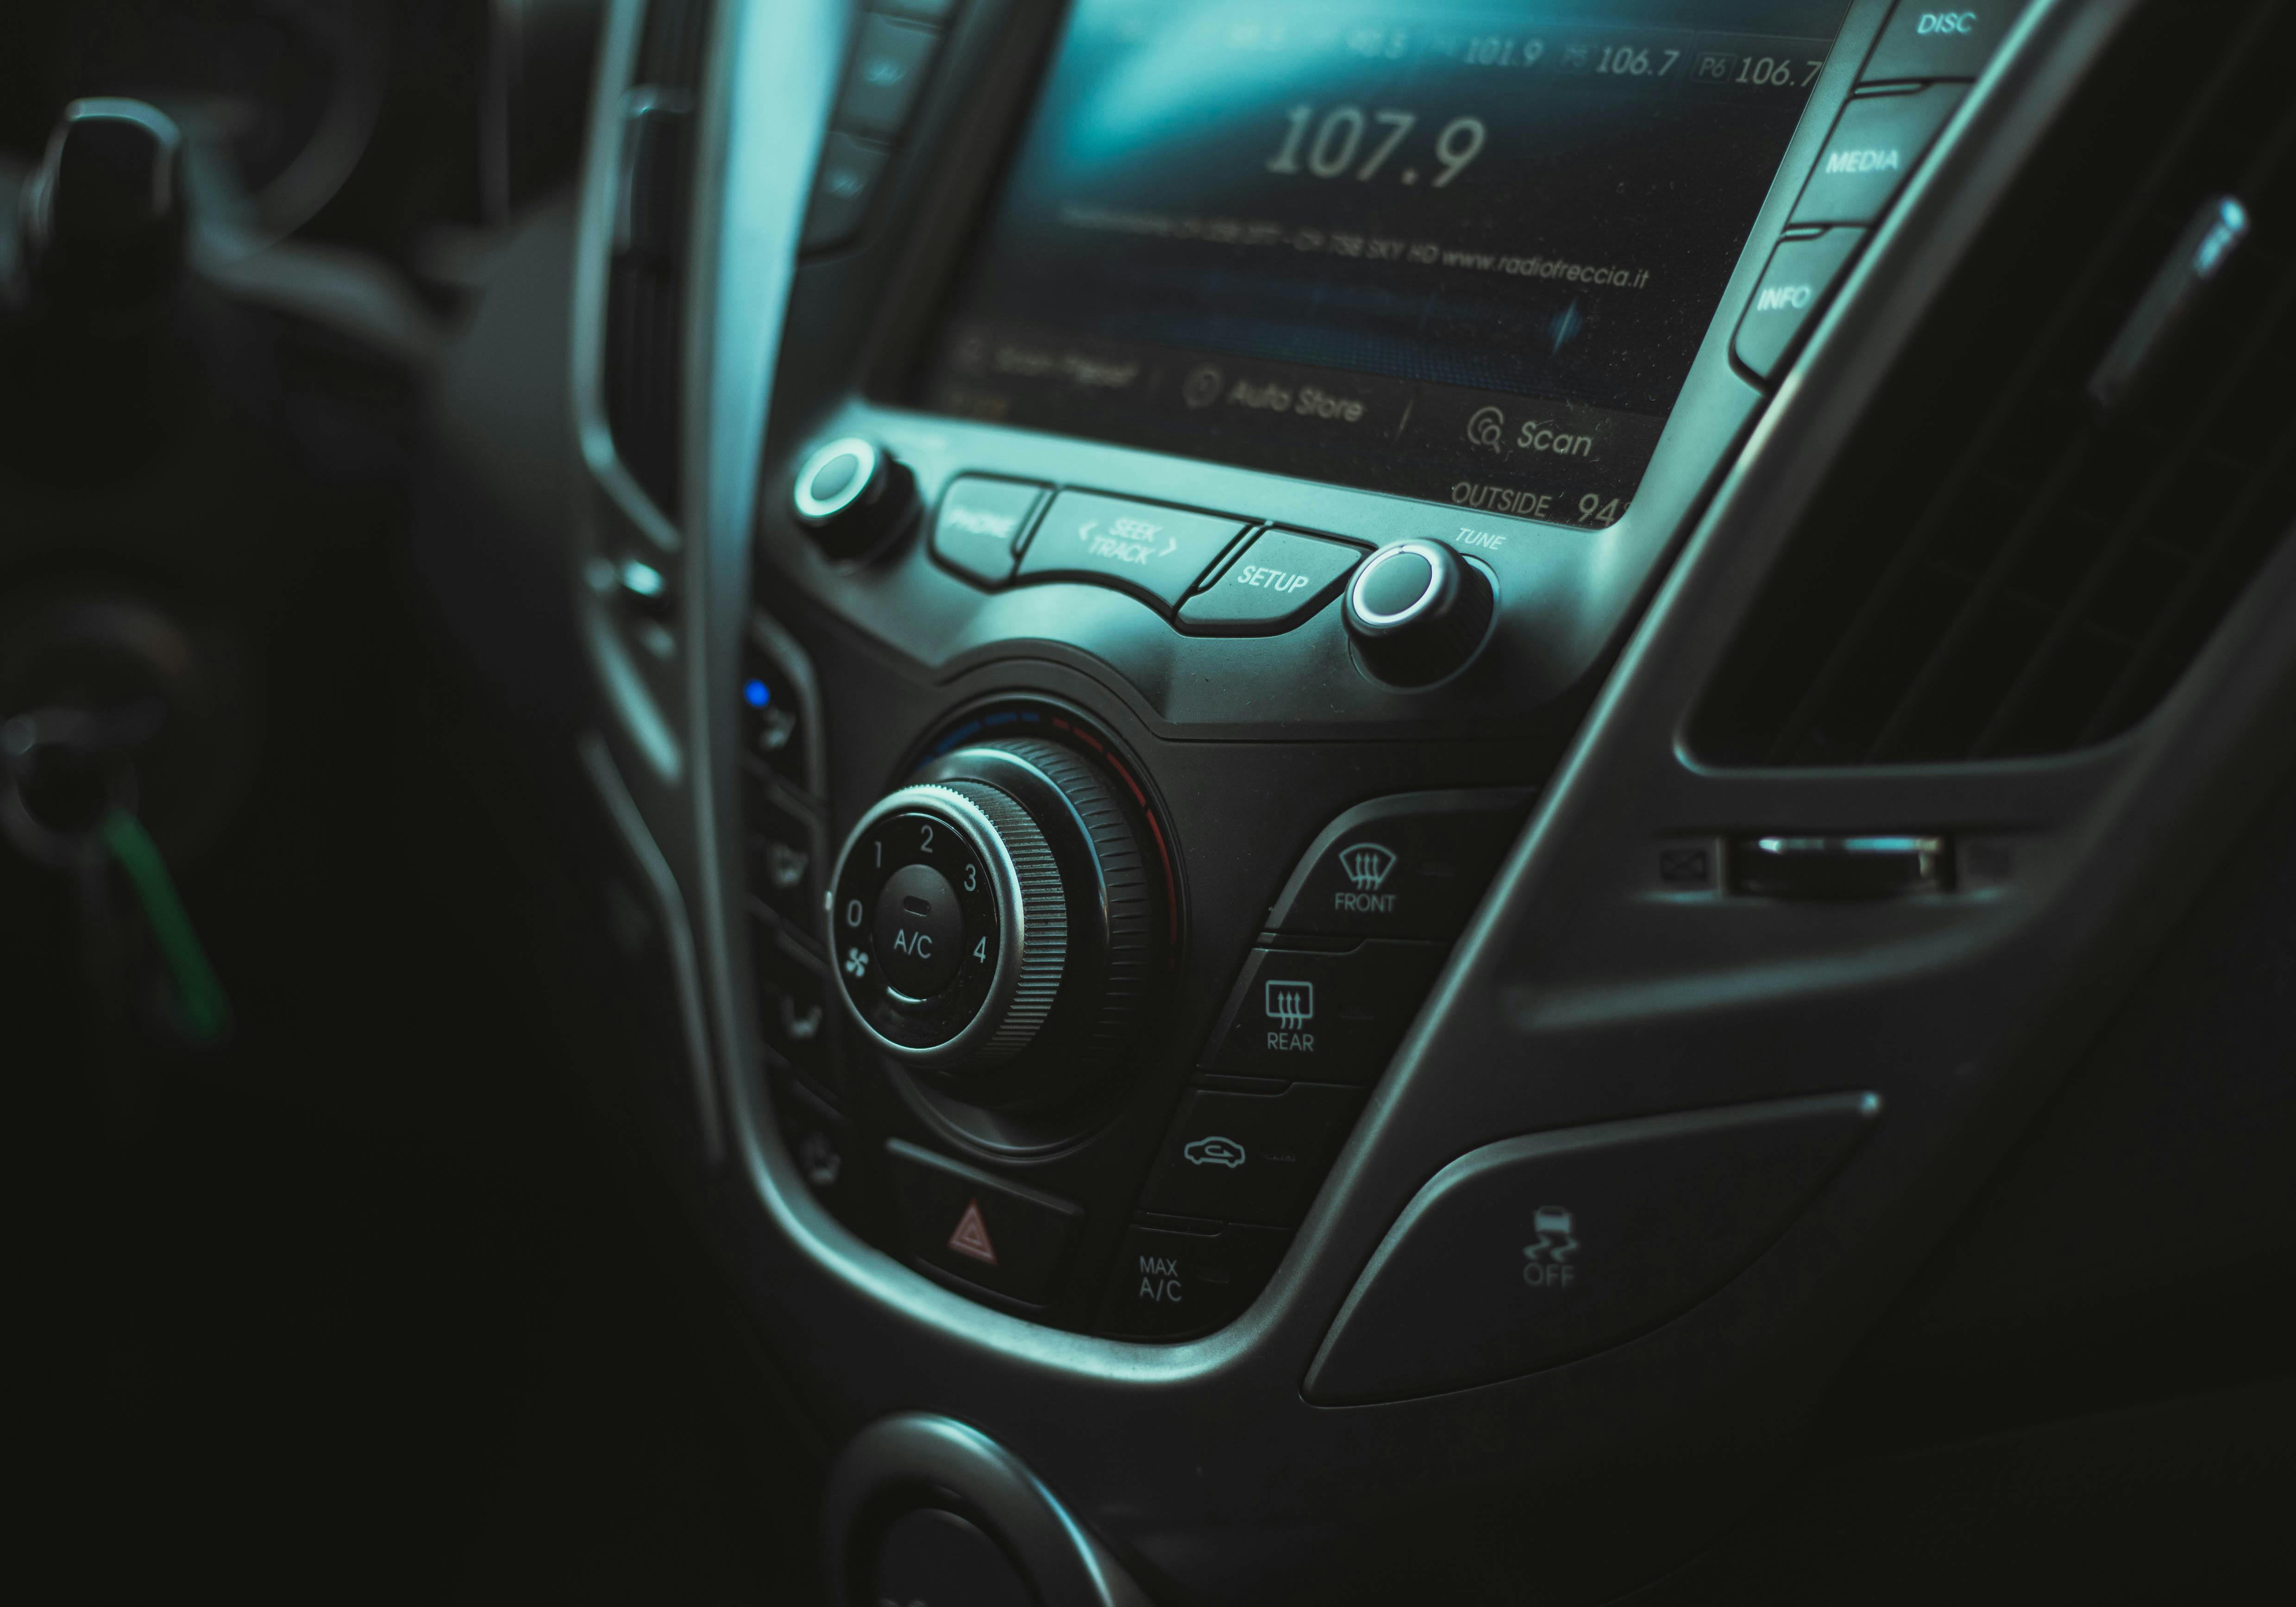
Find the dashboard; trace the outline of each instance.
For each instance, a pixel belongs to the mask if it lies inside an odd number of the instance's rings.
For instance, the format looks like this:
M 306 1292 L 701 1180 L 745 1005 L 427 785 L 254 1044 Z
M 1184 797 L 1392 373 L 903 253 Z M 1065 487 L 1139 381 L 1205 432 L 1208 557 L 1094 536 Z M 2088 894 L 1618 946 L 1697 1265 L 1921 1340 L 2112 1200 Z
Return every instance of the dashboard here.
M 2193 332 L 2247 316 L 2194 288 L 2195 229 L 2257 184 L 2114 101 L 2148 49 L 2180 84 L 2234 70 L 2143 5 L 1844 4 L 944 4 L 711 10 L 702 49 L 652 4 L 615 9 L 575 267 L 572 404 L 589 470 L 571 585 L 609 717 L 584 761 L 693 952 L 668 959 L 694 1099 L 676 1164 L 784 1365 L 849 1405 L 824 1521 L 832 1595 L 1009 1601 L 1462 1599 L 1605 1599 L 1713 1533 L 1717 1472 L 1759 1483 L 1988 1155 L 2092 1029 L 2044 981 L 2136 886 L 2094 854 L 2105 816 L 2195 784 L 2183 743 L 2252 744 L 2271 719 L 2261 635 L 2249 704 L 2216 682 L 2210 737 L 2160 714 L 2201 676 L 2196 613 L 2134 617 L 2110 665 L 2071 657 L 2120 547 L 2035 536 L 2128 430 L 2177 430 L 2140 398 L 2065 408 L 2120 332 L 2157 407 L 2178 344 L 2128 309 L 2191 299 Z M 2262 619 L 2287 562 L 2251 541 L 2247 600 L 2206 618 Z M 2147 173 L 2141 203 L 2061 175 L 2104 171 Z M 2004 588 L 2054 599 L 2020 623 L 1994 607 Z M 2039 542 L 2072 579 L 2015 580 Z
M 2296 1267 L 2286 898 L 2296 886 L 2296 126 L 2279 73 L 2296 33 L 2284 6 L 2105 0 L 508 0 L 490 4 L 111 1 L 11 22 L 0 268 L 0 480 L 28 535 L 0 531 L 0 695 L 60 707 L 124 663 L 167 717 L 70 782 L 144 808 L 164 849 L 193 860 L 247 788 L 262 701 L 193 613 L 332 638 L 332 612 L 283 600 L 370 529 L 398 532 L 358 608 L 406 608 L 430 682 L 406 727 L 295 795 L 323 823 L 387 771 L 519 916 L 505 936 L 479 895 L 427 908 L 408 952 L 483 947 L 552 1022 L 545 1072 L 579 1086 L 793 1437 L 791 1595 L 869 1605 L 1821 1600 L 1966 1580 L 2012 1540 L 2053 1571 L 2159 1498 L 2250 1557 L 2239 1502 L 2289 1485 L 2286 1321 Z M 34 762 L 113 729 L 47 711 L 0 727 L 0 826 L 70 869 Z M 349 627 L 271 685 L 313 731 L 366 640 Z M 143 590 L 51 608 L 98 553 Z

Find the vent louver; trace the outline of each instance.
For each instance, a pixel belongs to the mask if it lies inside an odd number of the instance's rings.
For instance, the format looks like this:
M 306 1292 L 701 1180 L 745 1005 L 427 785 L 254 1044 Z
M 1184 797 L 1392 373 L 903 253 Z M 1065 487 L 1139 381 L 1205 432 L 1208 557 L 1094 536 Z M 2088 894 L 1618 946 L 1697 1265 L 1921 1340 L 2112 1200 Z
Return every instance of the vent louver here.
M 673 520 L 678 515 L 686 240 L 693 168 L 691 128 L 698 96 L 709 9 L 706 0 L 652 0 L 647 10 L 631 87 L 624 97 L 621 151 L 608 285 L 603 378 L 608 423 L 621 463 L 660 509 Z
M 2113 737 L 2150 713 L 2192 661 L 2296 514 L 2296 104 L 2284 75 L 2296 47 L 2296 8 L 2259 3 L 2198 10 L 2161 0 L 2134 20 L 2048 139 L 1816 499 L 1693 726 L 1693 748 L 1713 763 L 1805 766 L 1939 762 L 2057 753 Z M 2235 199 L 2251 230 L 2144 369 L 2141 387 L 2108 414 L 2088 394 L 2118 337 L 2210 210 Z

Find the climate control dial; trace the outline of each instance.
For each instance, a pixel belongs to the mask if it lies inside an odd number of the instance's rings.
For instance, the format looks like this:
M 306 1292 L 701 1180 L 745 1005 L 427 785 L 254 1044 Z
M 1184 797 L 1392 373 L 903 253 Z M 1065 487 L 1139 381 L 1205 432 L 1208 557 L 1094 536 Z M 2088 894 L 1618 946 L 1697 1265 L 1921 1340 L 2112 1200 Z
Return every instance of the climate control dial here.
M 870 1040 L 899 1062 L 944 1076 L 988 1103 L 1046 1103 L 1070 1095 L 1128 1045 L 1147 994 L 1157 905 L 1133 826 L 1136 811 L 1084 756 L 1047 740 L 1014 738 L 964 748 L 933 761 L 862 816 L 840 853 L 828 904 L 829 947 L 846 1004 Z

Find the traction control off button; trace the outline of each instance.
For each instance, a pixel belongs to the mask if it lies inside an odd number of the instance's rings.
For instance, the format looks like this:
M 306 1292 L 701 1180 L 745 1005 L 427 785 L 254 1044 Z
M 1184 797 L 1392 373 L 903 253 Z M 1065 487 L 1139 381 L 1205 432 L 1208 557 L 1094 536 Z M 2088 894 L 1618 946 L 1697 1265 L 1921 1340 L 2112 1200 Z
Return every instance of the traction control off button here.
M 1854 1092 L 1615 1123 L 1506 1140 L 1468 1153 L 1439 1172 L 1407 1206 L 1362 1274 L 1310 1368 L 1304 1392 L 1311 1402 L 1337 1405 L 1405 1398 L 1497 1382 L 1628 1340 L 1684 1311 L 1739 1274 L 1774 1242 L 1870 1128 L 1882 1106 L 1878 1096 Z

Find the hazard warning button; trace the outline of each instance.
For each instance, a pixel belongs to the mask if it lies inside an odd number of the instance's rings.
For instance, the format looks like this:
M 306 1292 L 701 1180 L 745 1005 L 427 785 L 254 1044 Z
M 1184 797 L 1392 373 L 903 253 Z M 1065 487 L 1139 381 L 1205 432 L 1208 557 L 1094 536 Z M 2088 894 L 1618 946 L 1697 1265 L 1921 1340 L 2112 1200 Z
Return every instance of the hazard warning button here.
M 887 1154 L 906 1242 L 911 1256 L 936 1271 L 1021 1301 L 1041 1305 L 1053 1298 L 1083 1212 L 1071 1203 L 1024 1188 L 898 1139 L 888 1141 Z

